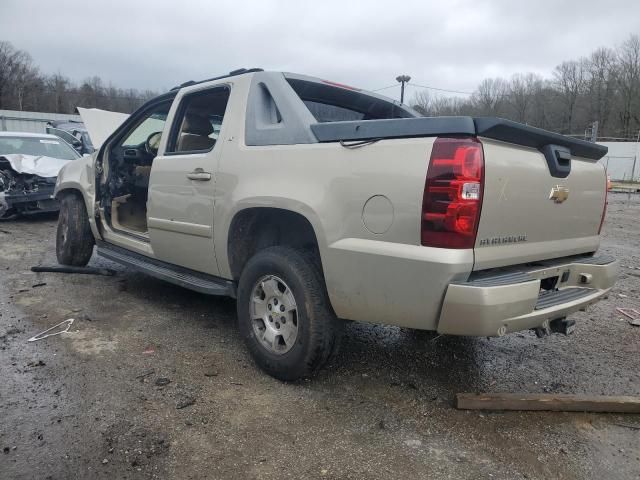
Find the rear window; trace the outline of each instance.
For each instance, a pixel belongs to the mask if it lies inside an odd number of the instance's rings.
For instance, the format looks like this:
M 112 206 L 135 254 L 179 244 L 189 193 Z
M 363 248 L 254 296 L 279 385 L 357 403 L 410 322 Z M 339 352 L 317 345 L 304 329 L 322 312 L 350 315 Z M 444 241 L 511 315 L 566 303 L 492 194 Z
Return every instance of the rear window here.
M 316 120 L 321 123 L 343 121 L 406 118 L 415 116 L 411 111 L 391 101 L 374 96 L 355 89 L 345 88 L 328 83 L 291 78 L 287 78 L 288 82 L 307 107 Z
M 362 120 L 364 117 L 364 113 L 346 108 L 342 107 L 314 101 L 306 100 L 304 103 L 314 117 L 319 122 L 330 122 L 341 121 Z

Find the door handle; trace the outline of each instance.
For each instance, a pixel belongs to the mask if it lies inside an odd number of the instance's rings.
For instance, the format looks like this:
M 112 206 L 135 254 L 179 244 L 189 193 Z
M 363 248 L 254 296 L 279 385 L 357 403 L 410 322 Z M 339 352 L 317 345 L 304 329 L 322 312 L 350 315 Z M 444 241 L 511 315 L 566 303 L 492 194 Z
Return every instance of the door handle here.
M 211 180 L 212 175 L 208 172 L 206 172 L 201 168 L 196 168 L 195 170 L 190 173 L 186 174 L 186 177 L 191 180 L 200 181 L 207 181 Z

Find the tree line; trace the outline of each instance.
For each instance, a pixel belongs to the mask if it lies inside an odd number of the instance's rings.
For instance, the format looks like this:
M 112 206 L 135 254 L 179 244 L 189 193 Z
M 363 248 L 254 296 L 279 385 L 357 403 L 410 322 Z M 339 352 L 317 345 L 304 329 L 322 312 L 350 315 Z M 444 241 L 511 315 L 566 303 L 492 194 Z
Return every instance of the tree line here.
M 483 80 L 468 98 L 442 96 L 425 90 L 416 94 L 411 103 L 414 108 L 425 116 L 451 115 L 498 116 L 560 133 L 590 137 L 592 124 L 598 121 L 597 138 L 636 139 L 640 128 L 640 37 L 632 34 L 625 42 L 615 48 L 598 48 L 587 57 L 563 62 L 554 69 L 551 78 L 544 78 L 535 73 L 515 74 L 510 79 L 490 78 Z
M 60 73 L 49 75 L 42 73 L 34 63 L 28 52 L 16 48 L 8 41 L 0 41 L 0 109 L 57 113 L 76 113 L 75 107 L 98 108 L 127 113 L 131 113 L 146 101 L 158 94 L 150 90 L 122 89 L 109 84 L 105 85 L 101 78 L 97 76 L 89 77 L 78 85 Z
M 597 121 L 597 137 L 602 138 L 635 139 L 640 129 L 640 37 L 632 34 L 625 42 L 614 48 L 601 47 L 587 57 L 563 62 L 555 68 L 551 77 L 546 78 L 534 73 L 515 74 L 510 79 L 490 78 L 483 80 L 468 98 L 449 97 L 424 90 L 415 95 L 410 103 L 417 111 L 426 116 L 455 115 L 498 116 L 565 134 L 590 136 L 590 127 Z M 39 70 L 28 53 L 5 41 L 0 41 L 0 109 L 52 112 L 57 113 L 75 113 L 75 107 L 99 108 L 129 113 L 158 93 L 148 90 L 124 89 L 105 84 L 99 76 L 93 76 L 78 84 L 61 74 L 46 75 Z

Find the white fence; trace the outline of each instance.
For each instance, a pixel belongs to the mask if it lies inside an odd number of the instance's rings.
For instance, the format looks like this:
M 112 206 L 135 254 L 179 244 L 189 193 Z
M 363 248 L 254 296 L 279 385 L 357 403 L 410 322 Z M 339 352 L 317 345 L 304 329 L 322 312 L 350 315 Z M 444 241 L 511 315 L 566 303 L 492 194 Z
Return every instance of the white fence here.
M 36 112 L 29 112 L 5 110 L 0 110 L 0 131 L 14 131 L 40 133 L 45 133 L 46 122 L 53 120 L 72 120 L 81 121 L 80 116 L 78 115 L 50 113 Z
M 601 145 L 607 146 L 609 150 L 607 155 L 600 160 L 605 167 L 612 180 L 625 181 L 637 180 L 640 176 L 640 144 L 636 142 L 597 142 Z

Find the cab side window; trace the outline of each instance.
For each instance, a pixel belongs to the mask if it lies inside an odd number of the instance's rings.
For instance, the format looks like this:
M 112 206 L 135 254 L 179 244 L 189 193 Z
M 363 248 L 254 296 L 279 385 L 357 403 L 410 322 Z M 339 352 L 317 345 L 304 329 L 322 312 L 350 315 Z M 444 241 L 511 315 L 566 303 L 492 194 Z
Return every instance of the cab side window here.
M 212 150 L 218 138 L 230 93 L 228 87 L 217 87 L 212 89 L 187 95 L 182 100 L 176 116 L 167 148 L 166 153 L 184 154 L 191 153 L 203 153 Z

